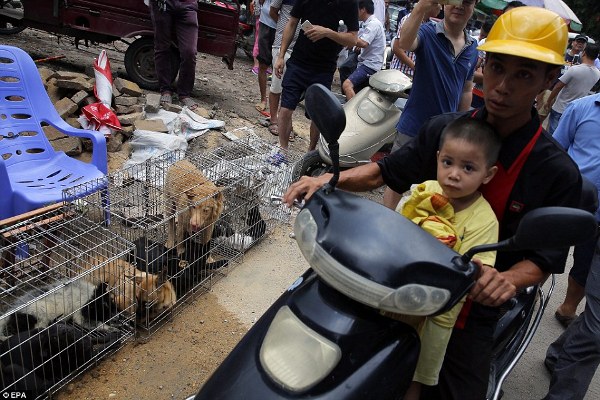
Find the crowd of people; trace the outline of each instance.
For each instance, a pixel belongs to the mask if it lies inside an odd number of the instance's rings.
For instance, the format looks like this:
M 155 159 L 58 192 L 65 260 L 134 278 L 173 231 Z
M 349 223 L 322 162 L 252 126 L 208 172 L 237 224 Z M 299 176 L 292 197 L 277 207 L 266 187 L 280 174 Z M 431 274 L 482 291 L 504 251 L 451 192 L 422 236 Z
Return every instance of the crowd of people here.
M 582 67 L 572 66 L 565 72 L 565 66 L 574 46 L 567 52 L 567 26 L 558 15 L 540 8 L 525 7 L 517 2 L 488 28 L 486 39 L 479 44 L 467 34 L 465 28 L 477 1 L 464 0 L 460 6 L 445 5 L 443 20 L 427 22 L 440 8 L 435 0 L 420 0 L 399 29 L 397 48 L 413 52 L 413 90 L 399 122 L 393 152 L 382 160 L 342 172 L 338 185 L 343 189 L 360 191 L 373 189 L 384 184 L 397 195 L 398 199 L 384 198 L 384 205 L 395 209 L 401 193 L 409 192 L 411 197 L 419 187 L 433 196 L 441 194 L 462 211 L 460 199 L 472 201 L 480 194 L 493 210 L 493 217 L 483 219 L 499 222 L 498 236 L 500 240 L 511 236 L 523 215 L 529 210 L 550 205 L 580 207 L 583 187 L 582 173 L 598 187 L 599 153 L 591 143 L 598 132 L 599 94 L 576 100 L 565 95 L 567 104 L 556 128 L 556 138 L 543 129 L 536 108 L 536 101 L 545 90 L 559 94 L 569 86 L 584 97 L 598 80 L 593 62 L 597 55 L 597 46 L 589 44 L 579 51 Z M 491 344 L 500 305 L 514 296 L 519 289 L 542 282 L 552 273 L 562 273 L 566 267 L 567 249 L 497 254 L 495 261 L 481 262 L 481 274 L 458 316 L 417 326 L 423 338 L 427 338 L 425 326 L 452 329 L 441 368 L 430 370 L 435 363 L 432 359 L 420 360 L 430 375 L 415 375 L 409 398 L 484 399 L 487 390 L 491 356 Z M 584 270 L 577 284 L 585 285 L 586 309 L 549 348 L 545 364 L 553 376 L 546 399 L 583 399 L 600 361 L 600 315 L 598 289 L 600 278 L 600 253 L 579 257 Z M 501 139 L 502 144 L 492 177 L 487 182 L 483 179 L 488 168 L 475 148 L 459 157 L 449 156 L 443 139 L 445 132 L 462 119 L 474 119 L 487 122 Z M 297 199 L 308 198 L 331 178 L 329 174 L 319 177 L 304 177 L 290 186 L 284 198 L 288 204 Z M 484 105 L 478 108 L 471 108 L 473 82 L 478 67 Z M 467 190 L 475 176 L 482 178 L 478 191 Z M 457 149 L 468 150 L 468 139 L 460 138 Z M 599 246 L 596 238 L 591 238 L 587 248 Z M 568 310 L 564 307 L 556 312 L 558 320 Z M 417 185 L 411 189 L 411 185 L 433 180 L 438 184 Z M 580 78 L 585 74 L 585 84 L 579 91 Z M 401 201 L 398 211 L 404 211 Z
M 598 188 L 600 176 L 600 94 L 588 95 L 600 78 L 598 48 L 586 35 L 577 35 L 567 50 L 567 27 L 563 19 L 553 12 L 512 1 L 497 20 L 485 20 L 477 40 L 465 30 L 479 0 L 463 0 L 460 5 L 440 5 L 437 0 L 419 0 L 400 22 L 392 44 L 392 68 L 400 69 L 413 79 L 413 88 L 397 125 L 392 153 L 379 161 L 342 172 L 338 186 L 350 190 L 368 190 L 387 184 L 383 204 L 410 217 L 405 204 L 442 195 L 451 209 L 448 220 L 460 243 L 450 243 L 459 252 L 466 246 L 489 243 L 511 237 L 525 212 L 544 206 L 582 207 L 582 175 Z M 256 108 L 270 117 L 269 131 L 278 137 L 283 158 L 293 137 L 291 117 L 305 90 L 315 82 L 331 89 L 335 71 L 339 66 L 343 93 L 350 99 L 382 65 L 389 19 L 384 0 L 339 0 L 333 3 L 316 0 L 259 0 L 256 54 L 260 101 Z M 480 259 L 481 275 L 463 303 L 449 314 L 429 319 L 417 326 L 425 347 L 436 341 L 436 355 L 423 350 L 407 399 L 484 399 L 488 385 L 492 338 L 500 306 L 516 294 L 519 289 L 543 282 L 552 273 L 562 273 L 566 267 L 567 249 L 508 252 Z M 576 248 L 565 299 L 554 315 L 567 330 L 548 348 L 545 364 L 552 376 L 547 399 L 583 399 L 600 361 L 600 258 L 598 237 Z M 178 39 L 181 60 L 177 93 L 183 105 L 195 107 L 191 97 L 196 48 L 195 0 L 154 0 L 149 4 L 155 29 L 155 56 L 162 102 L 172 102 L 172 72 L 166 60 L 170 41 Z M 331 178 L 327 175 L 303 178 L 291 185 L 284 197 L 287 203 L 310 196 Z M 317 127 L 311 124 L 309 150 L 315 149 L 319 135 Z M 274 71 L 268 96 L 266 90 L 269 66 Z M 584 297 L 587 305 L 578 317 L 575 310 Z M 588 203 L 600 222 L 597 200 Z M 541 126 L 548 114 L 548 132 Z M 349 55 L 340 63 L 340 53 Z M 430 208 L 431 215 L 442 211 Z

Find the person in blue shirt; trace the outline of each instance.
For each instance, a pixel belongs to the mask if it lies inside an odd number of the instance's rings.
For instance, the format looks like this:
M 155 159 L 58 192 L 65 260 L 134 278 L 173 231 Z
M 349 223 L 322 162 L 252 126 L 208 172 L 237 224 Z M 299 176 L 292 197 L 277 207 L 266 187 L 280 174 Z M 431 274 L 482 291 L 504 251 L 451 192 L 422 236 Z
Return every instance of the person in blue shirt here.
M 442 113 L 469 110 L 472 98 L 473 78 L 478 56 L 476 41 L 469 35 L 465 28 L 474 11 L 477 0 L 464 0 L 460 6 L 444 5 L 444 17 L 441 21 L 422 24 L 425 15 L 430 14 L 432 9 L 438 9 L 439 3 L 435 0 L 420 0 L 402 26 L 401 35 L 398 40 L 399 47 L 408 51 L 414 51 L 417 58 L 411 93 L 396 128 L 396 136 L 392 152 L 398 149 L 409 140 L 417 135 L 423 123 L 431 117 Z M 400 195 L 388 188 L 385 190 L 383 203 L 388 207 L 394 209 L 400 199 Z
M 575 247 L 574 263 L 569 275 L 567 294 L 565 301 L 556 312 L 556 316 L 574 316 L 577 306 L 585 293 L 586 303 L 584 311 L 573 321 L 559 338 L 549 346 L 544 363 L 552 375 L 548 394 L 545 400 L 564 399 L 583 399 L 600 362 L 600 255 L 597 238 L 593 238 L 589 243 Z M 600 187 L 600 93 L 573 101 L 566 109 L 562 116 L 553 136 L 566 150 L 579 167 L 581 174 L 594 184 L 596 188 Z M 600 222 L 600 210 L 596 210 L 596 218 Z M 565 304 L 569 305 L 572 309 L 566 310 Z

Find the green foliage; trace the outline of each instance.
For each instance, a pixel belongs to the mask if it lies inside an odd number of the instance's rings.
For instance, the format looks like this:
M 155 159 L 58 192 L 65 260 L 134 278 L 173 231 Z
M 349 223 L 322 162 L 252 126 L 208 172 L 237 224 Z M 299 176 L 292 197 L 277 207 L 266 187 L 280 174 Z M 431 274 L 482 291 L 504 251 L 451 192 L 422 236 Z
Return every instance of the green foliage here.
M 592 37 L 597 43 L 600 41 L 600 2 L 596 0 L 564 0 L 567 5 L 571 8 L 581 21 L 583 26 L 582 33 Z

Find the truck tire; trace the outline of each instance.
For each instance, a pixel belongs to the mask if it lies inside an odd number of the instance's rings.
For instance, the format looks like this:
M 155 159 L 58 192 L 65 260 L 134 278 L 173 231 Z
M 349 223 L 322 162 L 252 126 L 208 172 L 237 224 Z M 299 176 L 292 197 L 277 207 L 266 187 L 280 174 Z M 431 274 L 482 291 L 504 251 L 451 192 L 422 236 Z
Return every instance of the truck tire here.
M 25 27 L 22 21 L 11 18 L 4 16 L 0 13 L 0 35 L 6 35 L 19 33 L 25 29 Z M 21 1 L 15 0 L 0 0 L 0 10 L 4 9 L 12 13 L 19 14 L 22 19 L 24 16 L 24 7 Z
M 154 42 L 152 37 L 145 36 L 137 39 L 129 45 L 125 53 L 124 63 L 129 79 L 137 84 L 142 88 L 150 90 L 159 91 L 159 86 L 158 77 L 155 70 L 154 57 Z M 175 47 L 173 50 L 173 54 L 170 58 L 172 65 L 172 70 L 175 73 L 171 80 L 174 81 L 180 64 L 179 54 Z
M 319 154 L 318 150 L 313 150 L 303 155 L 302 159 L 297 162 L 292 171 L 292 177 L 293 181 L 297 181 L 299 179 L 303 176 L 319 176 L 331 171 L 332 167 L 330 165 L 323 161 Z

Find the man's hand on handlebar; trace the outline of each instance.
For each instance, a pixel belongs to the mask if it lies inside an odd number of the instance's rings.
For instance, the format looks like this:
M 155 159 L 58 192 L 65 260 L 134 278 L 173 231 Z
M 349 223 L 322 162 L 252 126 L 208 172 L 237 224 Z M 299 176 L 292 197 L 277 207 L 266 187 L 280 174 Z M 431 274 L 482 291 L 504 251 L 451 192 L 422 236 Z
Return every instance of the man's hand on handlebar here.
M 294 200 L 300 201 L 309 199 L 312 195 L 314 193 L 327 183 L 331 178 L 332 174 L 327 174 L 317 177 L 313 177 L 303 176 L 289 187 L 283 197 L 283 202 L 290 207 L 292 207 Z
M 469 296 L 472 300 L 484 305 L 498 307 L 516 295 L 516 286 L 509 281 L 504 275 L 497 270 L 486 265 L 482 265 L 479 260 L 474 260 L 480 267 L 480 275 L 470 292 Z

